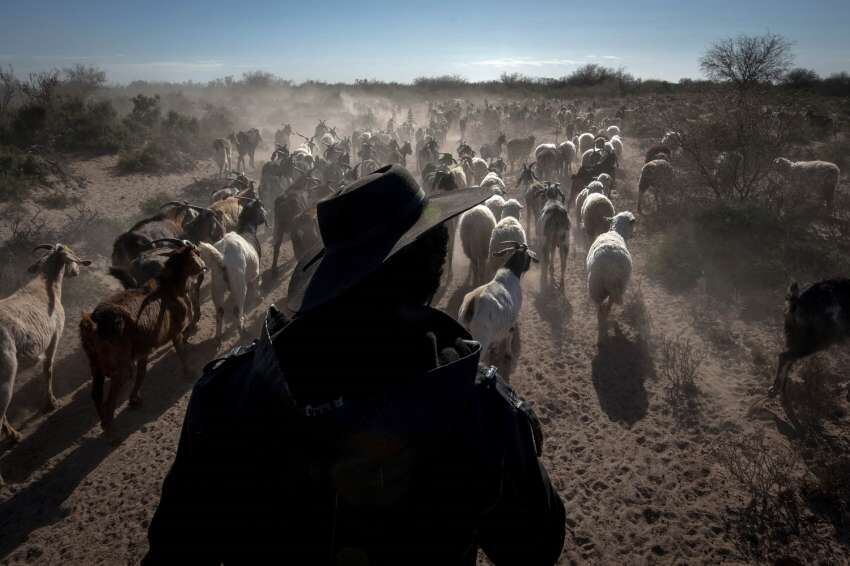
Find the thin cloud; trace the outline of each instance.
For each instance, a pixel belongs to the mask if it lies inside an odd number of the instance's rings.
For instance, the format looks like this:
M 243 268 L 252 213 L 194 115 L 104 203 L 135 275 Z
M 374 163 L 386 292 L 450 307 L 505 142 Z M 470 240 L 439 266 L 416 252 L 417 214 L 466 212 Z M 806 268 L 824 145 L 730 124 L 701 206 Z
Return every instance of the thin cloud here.
M 576 65 L 580 62 L 572 59 L 552 58 L 532 58 L 521 57 L 517 58 L 502 58 L 482 60 L 469 63 L 471 65 L 493 67 L 505 67 L 509 68 L 520 67 L 534 67 L 555 66 Z
M 601 56 L 602 59 L 611 60 L 621 60 L 622 58 L 618 56 L 612 55 L 605 55 Z

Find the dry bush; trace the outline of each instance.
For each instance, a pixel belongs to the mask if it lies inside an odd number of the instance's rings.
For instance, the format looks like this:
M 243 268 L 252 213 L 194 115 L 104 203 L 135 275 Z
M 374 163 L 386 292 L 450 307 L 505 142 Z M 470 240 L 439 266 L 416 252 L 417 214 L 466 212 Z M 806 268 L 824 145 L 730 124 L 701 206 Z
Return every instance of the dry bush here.
M 676 416 L 684 416 L 684 412 L 688 409 L 688 402 L 694 398 L 698 391 L 697 380 L 700 366 L 706 358 L 706 352 L 686 338 L 662 336 L 658 344 L 657 353 L 657 361 L 661 376 L 664 381 L 665 397 L 670 404 Z
M 141 202 L 139 206 L 141 212 L 145 217 L 157 214 L 160 210 L 161 206 L 167 202 L 174 200 L 174 196 L 166 191 L 162 190 Z
M 749 501 L 739 517 L 742 534 L 754 544 L 760 546 L 765 543 L 764 536 L 768 539 L 778 538 L 783 541 L 790 535 L 798 533 L 800 528 L 800 514 L 796 490 L 795 469 L 798 463 L 798 457 L 790 447 L 770 444 L 761 431 L 752 435 L 722 442 L 712 452 L 712 456 L 724 469 L 727 477 L 737 482 L 747 493 Z

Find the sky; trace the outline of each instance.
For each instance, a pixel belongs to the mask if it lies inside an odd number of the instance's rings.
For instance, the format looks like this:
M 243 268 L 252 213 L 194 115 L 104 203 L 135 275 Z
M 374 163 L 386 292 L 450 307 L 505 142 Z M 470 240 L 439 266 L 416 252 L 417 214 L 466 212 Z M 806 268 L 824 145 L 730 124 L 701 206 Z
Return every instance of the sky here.
M 520 0 L 384 2 L 317 0 L 183 1 L 146 0 L 142 2 L 70 0 L 0 0 L 0 65 L 13 68 L 18 75 L 81 63 L 104 69 L 111 84 L 137 80 L 202 82 L 229 75 L 237 77 L 250 70 L 263 70 L 298 82 L 309 79 L 337 82 L 363 78 L 407 82 L 416 77 L 457 74 L 472 80 L 496 79 L 503 73 L 519 73 L 535 77 L 560 77 L 589 62 L 624 69 L 638 77 L 676 81 L 684 77 L 700 78 L 698 59 L 709 43 L 719 38 L 741 34 L 780 33 L 794 42 L 795 66 L 811 68 L 823 75 L 850 69 L 850 0 L 681 0 L 581 1 Z

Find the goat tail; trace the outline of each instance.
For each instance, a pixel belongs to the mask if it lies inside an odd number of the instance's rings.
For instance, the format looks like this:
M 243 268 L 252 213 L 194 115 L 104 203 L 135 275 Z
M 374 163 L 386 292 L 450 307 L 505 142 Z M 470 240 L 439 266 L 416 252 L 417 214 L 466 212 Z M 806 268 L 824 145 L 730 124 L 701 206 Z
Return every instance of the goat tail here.
M 127 269 L 119 267 L 113 266 L 109 268 L 109 274 L 120 282 L 124 289 L 133 289 L 141 287 L 139 283 L 130 273 Z
M 91 355 L 95 350 L 95 341 L 98 334 L 98 325 L 92 317 L 92 313 L 82 312 L 79 326 L 81 343 L 84 350 Z

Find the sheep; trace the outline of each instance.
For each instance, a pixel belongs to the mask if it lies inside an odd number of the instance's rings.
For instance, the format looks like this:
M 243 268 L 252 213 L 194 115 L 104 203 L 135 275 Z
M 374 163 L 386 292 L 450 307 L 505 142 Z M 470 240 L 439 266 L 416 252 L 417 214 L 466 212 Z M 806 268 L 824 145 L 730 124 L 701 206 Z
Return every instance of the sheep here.
M 496 225 L 497 220 L 490 208 L 484 205 L 479 205 L 462 214 L 459 223 L 459 231 L 462 250 L 470 261 L 470 277 L 473 285 L 477 286 L 482 284 L 485 276 L 489 254 L 491 236 Z
M 632 212 L 621 212 L 612 218 L 607 219 L 610 223 L 610 230 L 601 234 L 596 238 L 588 251 L 586 259 L 587 283 L 589 297 L 597 306 L 598 328 L 598 340 L 600 344 L 606 333 L 607 318 L 613 304 L 622 302 L 632 272 L 632 259 L 626 244 L 631 237 L 636 219 Z
M 496 195 L 506 195 L 506 186 L 502 178 L 496 173 L 491 171 L 486 174 L 480 182 L 480 187 L 489 189 Z
M 486 160 L 485 160 L 480 157 L 473 157 L 471 161 L 473 173 L 473 183 L 480 186 L 483 180 L 489 173 L 489 166 Z
M 234 313 L 238 326 L 240 335 L 244 332 L 245 326 L 244 314 L 246 310 L 246 302 L 249 297 L 257 298 L 258 294 L 260 267 L 260 260 L 256 250 L 246 239 L 236 232 L 231 232 L 214 245 L 203 243 L 199 244 L 199 250 L 205 263 L 211 271 L 212 289 L 212 296 L 216 312 L 216 329 L 215 338 L 217 347 L 221 345 L 224 318 L 225 292 L 228 291 L 234 304 Z
M 185 349 L 185 344 L 193 310 L 188 288 L 189 282 L 203 272 L 205 265 L 197 249 L 191 242 L 169 239 L 164 241 L 175 246 L 158 278 L 137 289 L 124 290 L 104 300 L 90 313 L 83 313 L 79 325 L 81 344 L 88 358 L 92 375 L 92 397 L 105 433 L 111 436 L 111 426 L 120 392 L 126 382 L 134 376 L 134 383 L 130 397 L 130 406 L 141 404 L 140 389 L 146 373 L 148 357 L 153 350 L 171 341 L 178 355 L 185 375 L 190 375 Z M 108 376 L 112 381 L 108 397 L 104 403 L 104 384 Z
M 609 137 L 613 138 L 615 136 L 620 136 L 621 132 L 619 127 L 615 125 L 611 125 L 606 128 L 606 133 Z
M 590 193 L 598 193 L 605 194 L 604 185 L 601 181 L 592 181 L 589 185 L 579 192 L 575 199 L 576 211 L 576 215 L 580 218 L 581 211 L 584 203 Z M 606 194 L 605 196 L 610 196 Z
M 608 219 L 614 216 L 614 207 L 612 203 L 605 195 L 597 193 L 590 193 L 586 198 L 583 203 L 580 213 L 580 225 L 584 230 L 587 243 L 592 244 L 599 235 L 609 230 L 610 224 Z
M 511 253 L 508 260 L 496 273 L 491 281 L 473 290 L 465 295 L 458 313 L 458 319 L 481 346 L 481 359 L 483 363 L 490 364 L 496 360 L 508 359 L 507 367 L 500 368 L 503 376 L 508 377 L 513 350 L 513 340 L 517 332 L 516 328 L 523 301 L 521 278 L 529 269 L 532 262 L 537 262 L 537 256 L 522 242 L 506 242 L 494 253 L 498 257 Z
M 618 135 L 613 136 L 609 142 L 618 158 L 619 159 L 623 158 L 622 157 L 624 147 L 622 140 Z
M 638 186 L 637 212 L 641 212 L 643 194 L 650 189 L 654 189 L 656 200 L 663 201 L 667 193 L 672 187 L 674 179 L 674 171 L 672 166 L 669 161 L 661 159 L 657 159 L 644 164 L 641 170 Z
M 781 174 L 788 185 L 794 190 L 804 190 L 808 192 L 816 192 L 827 208 L 832 210 L 840 173 L 839 167 L 834 163 L 823 161 L 807 161 L 793 162 L 785 158 L 780 157 L 773 160 L 773 169 Z
M 610 198 L 612 190 L 613 184 L 613 180 L 612 176 L 606 173 L 601 173 L 596 177 L 596 181 L 602 185 L 602 190 L 601 192 Z
M 506 202 L 503 197 L 497 194 L 496 193 L 484 202 L 484 205 L 488 207 L 493 214 L 497 222 L 501 219 L 504 206 Z
M 53 393 L 54 361 L 56 350 L 64 329 L 65 315 L 61 299 L 63 278 L 78 276 L 80 266 L 90 266 L 92 261 L 80 259 L 69 247 L 62 244 L 44 244 L 36 247 L 34 251 L 49 250 L 27 270 L 36 275 L 30 281 L 0 302 L 0 438 L 7 435 L 14 442 L 18 442 L 22 436 L 7 422 L 6 413 L 11 400 L 18 371 L 43 360 L 43 376 L 45 383 L 46 410 L 54 410 L 59 405 Z
M 575 144 L 571 141 L 565 141 L 558 145 L 558 151 L 561 157 L 561 162 L 562 166 L 561 175 L 572 174 L 572 165 L 575 159 L 577 151 Z
M 543 281 L 547 276 L 554 282 L 554 258 L 555 248 L 559 249 L 560 269 L 559 287 L 563 289 L 567 257 L 569 253 L 570 224 L 568 210 L 562 201 L 566 198 L 558 185 L 549 185 L 546 190 L 546 200 L 541 212 L 538 224 L 541 233 L 542 247 L 542 261 Z
M 587 150 L 594 148 L 594 144 L 596 137 L 592 133 L 586 132 L 581 134 L 578 138 L 578 142 L 577 147 L 578 154 L 583 156 Z
M 535 163 L 542 179 L 551 181 L 555 179 L 560 172 L 561 161 L 561 157 L 555 144 L 540 144 L 535 151 Z
M 768 393 L 771 397 L 780 392 L 784 402 L 789 371 L 796 361 L 845 341 L 850 337 L 850 279 L 844 278 L 823 280 L 812 284 L 801 293 L 797 282 L 792 282 L 787 291 L 784 329 L 785 337 L 785 351 L 779 354 L 775 379 Z
M 503 215 L 502 219 L 498 221 L 492 232 L 489 244 L 489 261 L 488 276 L 492 277 L 495 272 L 504 265 L 504 259 L 500 256 L 494 254 L 505 247 L 506 242 L 518 242 L 522 244 L 527 244 L 527 239 L 525 231 L 517 218 L 513 216 Z
M 518 200 L 514 199 L 507 199 L 502 208 L 500 219 L 508 217 L 512 217 L 518 220 L 521 214 L 521 210 L 525 208 Z
M 215 152 L 215 161 L 219 168 L 219 177 L 223 176 L 224 172 L 232 169 L 231 156 L 231 144 L 229 140 L 224 138 L 218 138 L 213 141 L 213 148 Z

